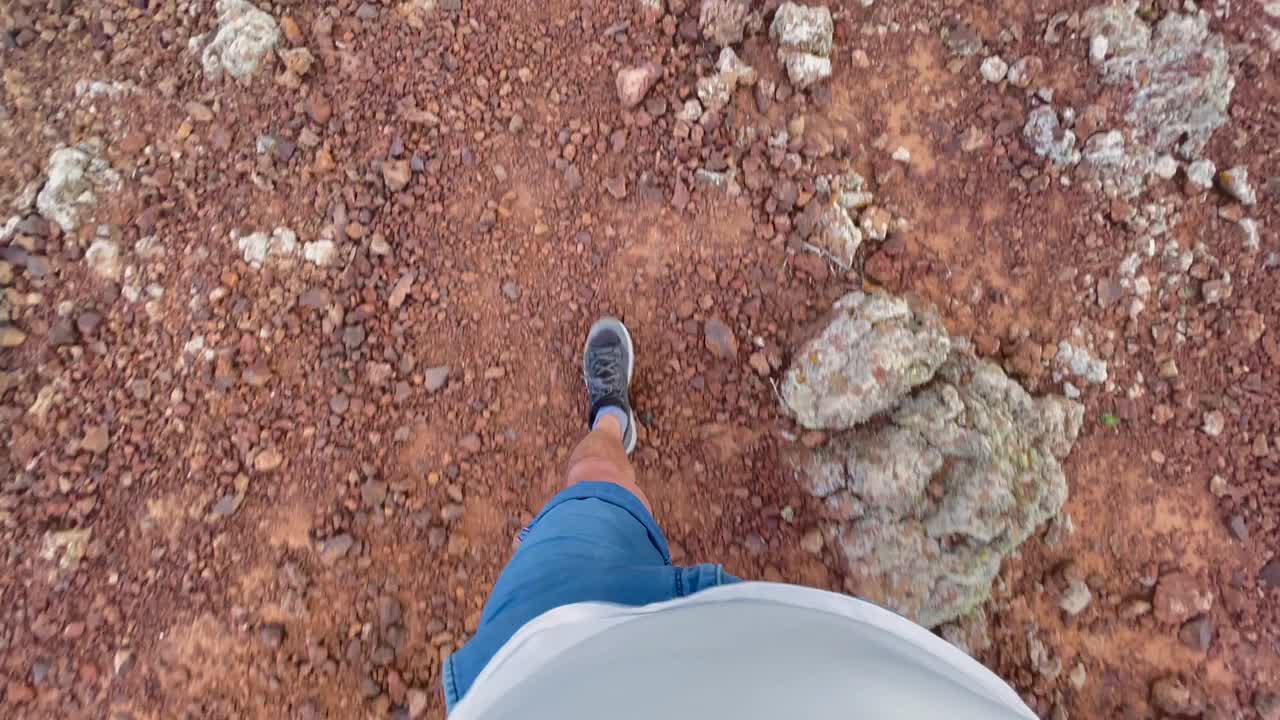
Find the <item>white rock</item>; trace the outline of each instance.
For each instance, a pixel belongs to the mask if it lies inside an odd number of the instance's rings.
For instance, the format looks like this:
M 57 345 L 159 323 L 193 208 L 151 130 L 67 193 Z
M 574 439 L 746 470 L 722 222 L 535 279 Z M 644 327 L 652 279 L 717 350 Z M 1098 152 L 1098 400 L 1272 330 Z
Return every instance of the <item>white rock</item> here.
M 84 257 L 87 264 L 92 272 L 99 277 L 116 282 L 120 280 L 122 272 L 119 247 L 115 242 L 109 239 L 96 239 L 87 250 Z
M 1257 200 L 1256 192 L 1249 181 L 1247 166 L 1240 165 L 1221 172 L 1218 177 L 1219 183 L 1225 193 L 1246 206 L 1252 206 L 1256 204 Z
M 733 87 L 740 86 L 751 86 L 756 83 L 758 76 L 756 70 L 741 61 L 732 48 L 726 47 L 721 50 L 717 63 L 717 69 L 722 77 Z
M 270 61 L 271 53 L 280 41 L 280 31 L 274 18 L 244 0 L 217 0 L 219 28 L 213 39 L 202 51 L 201 60 L 206 79 L 212 81 L 220 79 L 224 71 L 238 81 L 248 81 L 257 71 L 264 57 Z
M 1165 154 L 1156 159 L 1153 168 L 1153 172 L 1159 177 L 1166 180 L 1172 179 L 1176 175 L 1178 168 L 1178 163 L 1171 155 Z
M 698 79 L 697 90 L 698 98 L 707 112 L 717 112 L 728 104 L 733 90 L 724 77 L 718 74 Z
M 985 59 L 980 66 L 980 73 L 987 82 L 992 83 L 997 83 L 1004 79 L 1008 71 L 1008 65 L 1001 57 L 993 55 Z
M 1056 357 L 1058 363 L 1073 375 L 1095 385 L 1104 383 L 1108 378 L 1107 364 L 1098 359 L 1093 357 L 1086 348 L 1075 346 L 1064 340 L 1059 343 L 1059 350 Z
M 900 145 L 892 154 L 892 159 L 898 162 L 905 163 L 910 163 L 911 159 L 911 152 L 905 147 Z
M 303 248 L 303 255 L 305 260 L 319 266 L 327 266 L 332 262 L 336 254 L 336 247 L 333 241 L 329 240 L 320 240 L 306 243 Z
M 1088 585 L 1078 579 L 1072 579 L 1059 601 L 1059 607 L 1070 616 L 1075 616 L 1088 607 L 1092 600 L 1092 595 Z
M 697 122 L 701 116 L 703 111 L 701 103 L 696 99 L 691 98 L 685 102 L 676 115 L 677 119 L 691 123 Z
M 89 142 L 75 147 L 59 148 L 51 153 L 48 162 L 46 183 L 36 196 L 36 206 L 41 215 L 58 224 L 66 233 L 77 229 L 84 214 L 95 207 L 98 201 L 97 191 L 115 192 L 120 186 L 120 176 L 98 155 L 99 149 L 97 143 Z
M 1215 164 L 1211 161 L 1206 159 L 1202 159 L 1193 162 L 1188 165 L 1186 169 L 1187 178 L 1195 186 L 1206 189 L 1212 187 L 1216 168 Z
M 260 269 L 266 260 L 268 249 L 269 238 L 266 233 L 256 232 L 249 235 L 238 238 L 237 245 L 245 262 L 255 269 Z
M 1225 427 L 1225 415 L 1220 411 L 1215 410 L 1204 413 L 1203 418 L 1202 431 L 1212 437 L 1218 437 L 1223 431 Z
M 287 266 L 298 253 L 297 234 L 287 227 L 277 227 L 269 237 L 265 232 L 256 232 L 242 237 L 233 231 L 232 236 L 246 263 L 255 269 L 261 269 L 270 259 Z
M 1237 223 L 1243 234 L 1243 243 L 1246 250 L 1250 252 L 1255 252 L 1260 249 L 1260 234 L 1257 221 L 1252 218 L 1243 218 Z
M 834 25 L 830 11 L 826 6 L 804 6 L 785 1 L 777 10 L 770 27 L 770 37 L 783 48 L 816 55 L 822 57 L 828 57 L 832 49 Z
M 1105 61 L 1109 50 L 1109 39 L 1104 35 L 1096 35 L 1090 39 L 1089 54 L 1089 58 L 1091 63 L 1098 65 Z
M 785 66 L 792 85 L 800 89 L 806 88 L 831 76 L 832 66 L 829 58 L 816 56 L 812 54 L 780 48 L 778 52 L 778 59 Z

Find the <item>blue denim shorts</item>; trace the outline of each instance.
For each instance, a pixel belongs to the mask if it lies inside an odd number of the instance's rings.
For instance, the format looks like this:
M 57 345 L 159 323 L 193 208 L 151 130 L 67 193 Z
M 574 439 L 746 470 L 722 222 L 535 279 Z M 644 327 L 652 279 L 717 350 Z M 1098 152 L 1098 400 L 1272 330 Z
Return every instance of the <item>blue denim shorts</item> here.
M 522 533 L 522 542 L 499 577 L 484 608 L 477 631 L 470 641 L 445 661 L 442 674 L 446 701 L 450 710 L 467 691 L 489 660 L 525 623 L 554 608 L 578 602 L 597 601 L 637 606 L 674 599 L 711 587 L 738 581 L 719 565 L 707 564 L 688 567 L 672 567 L 668 543 L 653 517 L 636 496 L 614 483 L 581 481 L 552 498 Z

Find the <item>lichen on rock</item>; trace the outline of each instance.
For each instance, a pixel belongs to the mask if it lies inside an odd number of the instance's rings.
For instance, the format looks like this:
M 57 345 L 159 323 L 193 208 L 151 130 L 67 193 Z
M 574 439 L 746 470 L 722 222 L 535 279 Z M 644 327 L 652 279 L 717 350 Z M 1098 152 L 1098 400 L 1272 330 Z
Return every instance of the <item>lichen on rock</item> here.
M 1083 406 L 1059 396 L 1033 398 L 995 364 L 978 358 L 967 339 L 948 338 L 933 308 L 916 308 L 892 295 L 854 293 L 837 302 L 837 313 L 819 335 L 796 354 L 782 386 L 785 404 L 806 428 L 841 431 L 816 450 L 796 450 L 792 459 L 801 483 L 825 505 L 824 535 L 845 561 L 856 592 L 930 628 L 960 618 L 985 600 L 1003 558 L 1060 511 L 1069 491 L 1060 461 L 1071 450 L 1082 424 Z
M 890 408 L 911 389 L 929 380 L 947 356 L 950 341 L 938 315 L 931 307 L 914 307 L 902 298 L 884 293 L 852 292 L 836 302 L 830 323 L 798 351 L 783 381 L 782 395 L 787 407 L 804 427 L 816 429 L 848 429 Z
M 244 0 L 218 0 L 217 4 L 219 28 L 213 39 L 201 50 L 201 63 L 206 79 L 212 81 L 220 80 L 224 72 L 239 81 L 246 82 L 256 74 L 263 59 L 270 59 L 272 52 L 279 43 L 281 34 L 278 25 L 272 16 Z
M 99 192 L 115 192 L 119 190 L 121 178 L 101 156 L 101 144 L 94 139 L 75 146 L 56 149 L 50 155 L 47 168 L 47 178 L 36 198 L 36 206 L 40 214 L 48 220 L 55 222 L 66 232 L 74 231 L 99 202 Z

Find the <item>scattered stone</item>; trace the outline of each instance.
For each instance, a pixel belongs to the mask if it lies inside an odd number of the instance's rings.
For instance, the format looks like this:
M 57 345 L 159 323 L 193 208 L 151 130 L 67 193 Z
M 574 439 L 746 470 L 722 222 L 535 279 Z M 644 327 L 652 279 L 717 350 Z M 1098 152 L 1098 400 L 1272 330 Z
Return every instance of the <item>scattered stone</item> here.
M 800 89 L 805 89 L 831 76 L 832 72 L 831 59 L 807 53 L 788 52 L 780 48 L 779 53 L 779 59 L 784 65 L 792 85 Z
M 828 58 L 833 47 L 833 36 L 834 26 L 831 14 L 826 6 L 805 6 L 790 2 L 784 2 L 777 10 L 770 27 L 770 37 L 781 46 L 790 50 L 809 53 Z
M 878 207 L 868 207 L 862 213 L 859 225 L 863 233 L 873 241 L 883 241 L 888 235 L 892 218 L 888 211 Z
M 625 199 L 627 192 L 626 181 L 625 176 L 619 176 L 607 178 L 604 182 L 605 189 L 614 199 L 619 200 Z
M 1249 537 L 1248 525 L 1245 519 L 1242 515 L 1236 514 L 1229 519 L 1228 526 L 1233 537 L 1237 542 L 1244 543 L 1248 541 Z
M 106 280 L 117 282 L 121 279 L 122 269 L 119 248 L 115 241 L 104 238 L 99 238 L 92 243 L 85 253 L 84 259 L 90 270 L 95 275 Z
M 1205 159 L 1201 159 L 1188 164 L 1186 171 L 1188 181 L 1193 185 L 1201 189 L 1207 189 L 1213 186 L 1214 178 L 1216 171 L 1216 166 L 1212 161 Z
M 1059 343 L 1058 352 L 1055 359 L 1064 372 L 1095 385 L 1105 383 L 1108 377 L 1108 369 L 1106 363 L 1092 356 L 1086 348 L 1075 346 L 1064 340 Z
M 998 83 L 1004 80 L 1009 69 L 1008 65 L 999 55 L 994 55 L 986 58 L 981 64 L 979 69 L 982 76 L 986 81 L 993 84 Z
M 1038 74 L 1043 68 L 1043 61 L 1035 56 L 1026 56 L 1015 62 L 1009 69 L 1007 75 L 1010 84 L 1021 89 L 1027 89 Z
M 1092 602 L 1092 594 L 1088 586 L 1084 581 L 1077 578 L 1071 580 L 1059 601 L 1059 607 L 1070 616 L 1078 615 Z
M 1206 613 L 1212 608 L 1213 596 L 1208 590 L 1202 590 L 1194 577 L 1187 573 L 1177 572 L 1161 577 L 1155 591 L 1154 600 L 1154 613 L 1158 622 L 1171 625 L 1180 625 L 1195 616 Z
M 121 178 L 101 156 L 101 142 L 89 141 L 73 147 L 58 148 L 50 154 L 46 171 L 47 179 L 36 197 L 36 205 L 40 214 L 48 220 L 57 223 L 65 233 L 77 230 L 82 219 L 98 205 L 98 193 L 115 193 L 121 188 Z
M 813 555 L 820 555 L 824 545 L 824 539 L 820 529 L 814 528 L 805 533 L 800 540 L 800 547 L 807 552 Z
M 281 28 L 289 44 L 294 45 L 300 45 L 305 39 L 302 31 L 297 22 L 290 16 L 285 16 L 281 17 L 280 24 Z
M 1023 130 L 1023 136 L 1036 154 L 1049 159 L 1055 164 L 1064 165 L 1074 164 L 1080 160 L 1081 154 L 1075 147 L 1077 138 L 1075 132 L 1060 125 L 1058 113 L 1050 106 L 1043 105 L 1033 109 L 1028 115 Z
M 326 565 L 332 565 L 346 556 L 354 544 L 354 538 L 349 533 L 343 533 L 323 541 L 319 544 L 318 551 L 321 562 Z
M 1211 620 L 1206 614 L 1186 622 L 1179 631 L 1179 640 L 1188 647 L 1203 653 L 1209 650 L 1213 637 L 1213 625 Z
M 1280 556 L 1273 559 L 1261 568 L 1258 577 L 1260 583 L 1271 588 L 1280 588 Z
M 862 242 L 864 236 L 846 209 L 839 203 L 812 203 L 797 220 L 797 228 L 819 251 L 843 270 L 847 270 L 852 266 L 856 253 Z M 816 219 L 812 219 L 816 213 Z
M 726 47 L 721 50 L 717 62 L 717 69 L 720 76 L 733 88 L 740 86 L 752 86 L 757 83 L 758 75 L 754 69 L 743 62 L 731 48 Z
M 681 108 L 676 114 L 676 119 L 690 123 L 695 123 L 700 119 L 703 113 L 703 108 L 699 100 L 691 98 L 685 102 Z
M 273 471 L 280 467 L 284 459 L 282 454 L 275 447 L 269 447 L 260 451 L 254 458 L 254 466 L 255 470 L 261 473 L 268 473 Z
M 1258 690 L 1254 692 L 1253 701 L 1253 705 L 1261 720 L 1280 720 L 1280 694 L 1263 690 Z
M 1225 415 L 1220 411 L 1215 410 L 1204 413 L 1203 418 L 1203 422 L 1201 428 L 1203 432 L 1211 437 L 1217 437 L 1221 434 L 1225 427 Z
M 1153 173 L 1158 177 L 1165 180 L 1170 180 L 1176 175 L 1179 167 L 1177 160 L 1170 155 L 1166 154 L 1158 157 L 1153 166 Z
M 94 454 L 100 454 L 109 448 L 110 442 L 108 431 L 106 425 L 95 425 L 89 427 L 86 431 L 85 435 L 80 444 L 81 449 Z
M 269 650 L 277 650 L 282 644 L 285 633 L 284 627 L 278 623 L 269 623 L 262 626 L 259 631 L 259 637 L 264 646 Z
M 1255 252 L 1259 250 L 1261 245 L 1261 239 L 1259 227 L 1257 221 L 1252 218 L 1242 218 L 1237 223 L 1243 236 L 1242 241 L 1242 245 L 1247 252 Z
M 962 24 L 954 24 L 943 29 L 942 38 L 948 49 L 955 55 L 962 57 L 969 57 L 975 55 L 982 49 L 984 44 L 980 35 L 970 26 Z
M 214 117 L 213 112 L 204 104 L 194 101 L 188 101 L 184 107 L 189 117 L 196 122 L 205 123 L 212 121 Z
M 5 324 L 0 324 L 0 348 L 15 348 L 21 346 L 25 341 L 27 337 L 26 333 L 13 325 Z
M 61 531 L 51 531 L 46 533 L 43 540 L 40 555 L 47 560 L 54 560 L 62 550 L 62 554 L 58 561 L 59 569 L 67 570 L 75 568 L 83 557 L 89 546 L 92 535 L 92 528 L 81 528 Z
M 280 30 L 273 17 L 244 0 L 218 0 L 217 7 L 219 28 L 213 39 L 201 52 L 201 63 L 206 80 L 215 82 L 222 78 L 224 72 L 242 83 L 247 83 L 258 70 L 263 58 L 268 58 L 280 41 Z M 192 38 L 196 46 L 204 38 Z
M 755 70 L 741 61 L 731 47 L 726 47 L 721 50 L 717 63 L 717 74 L 699 79 L 697 83 L 698 99 L 707 112 L 718 112 L 728 105 L 734 92 L 739 85 L 750 86 L 757 82 L 758 76 Z
M 245 262 L 255 269 L 260 269 L 271 259 L 283 265 L 289 265 L 298 253 L 297 234 L 287 227 L 277 227 L 269 236 L 264 232 L 256 232 L 242 237 L 235 230 L 230 235 L 240 251 Z
M 388 487 L 387 483 L 373 480 L 368 480 L 361 487 L 361 499 L 365 507 L 371 509 L 380 507 L 386 499 L 388 491 Z
M 662 68 L 654 63 L 648 62 L 636 67 L 629 67 L 619 70 L 616 77 L 616 89 L 619 100 L 624 108 L 629 109 L 638 106 L 652 88 L 662 76 Z
M 1220 186 L 1225 193 L 1245 206 L 1252 206 L 1256 204 L 1257 200 L 1256 192 L 1249 182 L 1247 166 L 1237 166 L 1218 174 L 1218 181 Z
M 779 45 L 777 55 L 779 62 L 785 66 L 792 85 L 800 89 L 806 88 L 830 76 L 832 67 L 829 57 L 833 47 L 833 35 L 834 27 L 830 10 L 824 6 L 803 6 L 790 2 L 785 2 L 777 9 L 770 27 L 770 37 Z
M 714 357 L 724 360 L 736 359 L 738 350 L 738 342 L 732 330 L 719 318 L 713 317 L 706 321 L 704 327 L 704 343 L 706 348 Z
M 848 429 L 893 406 L 911 389 L 928 381 L 942 364 L 950 349 L 950 341 L 938 314 L 931 308 L 914 308 L 903 299 L 886 294 L 853 292 L 835 303 L 831 319 L 819 335 L 801 347 L 784 377 L 781 394 L 788 409 L 804 427 L 811 429 Z
M 224 495 L 214 504 L 210 510 L 211 519 L 217 520 L 233 515 L 239 508 L 243 501 L 243 495 L 237 494 L 229 493 Z
M 725 47 L 741 42 L 744 38 L 744 29 L 751 4 L 746 0 L 703 0 L 700 11 L 699 24 L 703 37 L 719 47 Z
M 401 275 L 391 289 L 388 295 L 388 306 L 393 310 L 400 308 L 406 300 L 416 279 L 416 273 L 409 271 Z
M 1034 629 L 1028 629 L 1027 634 L 1028 658 L 1032 668 L 1040 677 L 1047 681 L 1052 682 L 1060 676 L 1062 669 L 1062 663 L 1060 658 L 1054 656 L 1051 650 L 1039 636 L 1035 634 Z
M 1192 695 L 1190 691 L 1179 678 L 1171 676 L 1159 679 L 1152 685 L 1150 699 L 1152 705 L 1162 712 L 1175 716 L 1198 716 L 1202 709 L 1199 703 L 1193 702 Z
M 1082 662 L 1078 662 L 1069 674 L 1068 681 L 1072 688 L 1078 691 L 1083 688 L 1087 681 L 1087 670 Z
M 448 380 L 450 372 L 450 366 L 436 366 L 428 369 L 424 371 L 424 379 L 423 383 L 428 393 L 435 393 L 444 387 Z
M 696 87 L 698 98 L 708 112 L 717 112 L 728 104 L 732 97 L 733 87 L 723 78 L 718 74 L 698 79 Z
M 388 190 L 392 192 L 399 192 L 407 187 L 412 177 L 412 171 L 408 160 L 388 160 L 382 164 L 382 173 L 384 182 Z

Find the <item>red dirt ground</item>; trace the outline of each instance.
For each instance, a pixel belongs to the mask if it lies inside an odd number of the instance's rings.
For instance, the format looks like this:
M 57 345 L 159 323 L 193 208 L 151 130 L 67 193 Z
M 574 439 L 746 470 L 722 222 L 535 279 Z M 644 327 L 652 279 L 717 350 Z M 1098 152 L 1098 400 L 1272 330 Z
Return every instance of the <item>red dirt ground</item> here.
M 276 17 L 292 17 L 318 63 L 297 90 L 278 86 L 266 71 L 249 87 L 205 81 L 186 39 L 216 25 L 209 2 L 52 2 L 4 7 L 0 199 L 17 198 L 55 147 L 98 136 L 124 183 L 76 233 L 31 234 L 27 251 L 48 261 L 47 275 L 17 270 L 4 292 L 23 345 L 0 351 L 1 653 L 6 717 L 381 717 L 404 712 L 417 689 L 427 692 L 426 717 L 441 717 L 440 658 L 465 640 L 519 528 L 554 491 L 584 418 L 577 358 L 584 329 L 601 313 L 624 317 L 639 346 L 635 400 L 644 427 L 635 464 L 680 562 L 719 561 L 739 576 L 845 589 L 838 558 L 799 547 L 820 513 L 779 460 L 797 434 L 771 388 L 791 349 L 837 296 L 867 283 L 918 294 L 937 304 L 948 324 L 1038 392 L 1061 392 L 1049 366 L 1058 342 L 1083 328 L 1113 383 L 1086 389 L 1087 427 L 1066 464 L 1075 532 L 1056 546 L 1035 539 L 1007 563 L 988 610 L 993 646 L 980 656 L 1046 717 L 1153 717 L 1151 683 L 1175 675 L 1218 717 L 1257 717 L 1255 697 L 1280 690 L 1280 593 L 1258 577 L 1280 546 L 1280 289 L 1276 241 L 1280 87 L 1259 27 L 1276 21 L 1251 4 L 1210 23 L 1227 37 L 1237 81 L 1230 116 L 1205 153 L 1223 167 L 1247 164 L 1263 199 L 1247 212 L 1264 228 L 1261 252 L 1244 253 L 1228 197 L 1157 180 L 1150 193 L 1177 201 L 1179 246 L 1204 245 L 1191 285 L 1229 271 L 1234 291 L 1216 305 L 1192 296 L 1129 319 L 1125 302 L 1102 308 L 1093 290 L 1131 252 L 1134 235 L 1105 199 L 1061 182 L 1021 141 L 1027 91 L 983 82 L 976 57 L 953 58 L 939 33 L 963 20 L 1008 60 L 1036 53 L 1059 105 L 1109 104 L 1075 34 L 1053 47 L 1040 40 L 1050 15 L 1090 7 L 1079 2 L 924 2 L 839 5 L 831 88 L 776 101 L 762 114 L 747 89 L 701 138 L 679 138 L 674 114 L 715 56 L 696 33 L 698 3 L 669 0 L 670 19 L 648 24 L 630 2 L 461 2 L 461 11 L 372 4 L 376 18 L 358 19 L 356 3 L 259 5 Z M 869 242 L 846 276 L 796 248 L 767 203 L 769 185 L 735 197 L 693 181 L 693 169 L 741 161 L 802 114 L 800 199 L 810 199 L 813 175 L 852 166 L 870 179 L 879 204 L 907 222 L 883 244 Z M 1178 627 L 1129 610 L 1178 569 L 1214 596 L 1207 652 L 1180 642 Z M 309 242 L 330 227 L 342 258 L 332 266 L 250 269 L 229 237 L 285 225 Z M 127 250 L 152 236 L 165 253 L 122 283 L 144 291 L 140 301 L 89 273 L 81 258 L 100 224 Z M 650 59 L 665 71 L 641 108 L 624 112 L 613 90 L 616 70 Z M 78 564 L 45 550 L 47 533 L 79 527 L 93 534 Z M 783 81 L 766 32 L 754 33 L 739 54 L 766 78 Z M 1096 600 L 1068 622 L 1056 606 L 1067 577 L 1086 578 Z M 726 322 L 739 344 L 736 360 L 717 359 L 704 345 L 703 326 L 712 317 Z M 380 167 L 392 156 L 422 160 L 405 191 L 388 191 Z M 77 80 L 129 81 L 137 90 L 114 97 L 76 97 Z M 92 311 L 102 321 L 71 344 L 50 343 L 60 324 Z M 1034 634 L 1063 665 L 1055 678 L 1034 671 L 1027 646 Z M 345 532 L 355 543 L 332 563 L 317 548 Z M 1214 438 L 1199 429 L 1208 410 L 1224 413 L 1226 431 Z M 1186 343 L 1152 337 L 1175 320 L 1185 323 Z M 238 491 L 244 498 L 232 515 L 217 517 L 213 505 Z M 427 368 L 449 366 L 447 385 L 430 392 Z M 84 439 L 105 425 L 108 446 L 94 453 Z M 394 285 L 413 274 L 402 305 L 388 302 Z M 971 153 L 960 142 L 967 130 L 989 139 Z M 254 152 L 261 134 L 278 138 L 274 153 Z M 192 119 L 191 101 L 212 111 L 209 122 Z M 1067 679 L 1078 663 L 1088 672 L 1081 688 Z M 211 358 L 183 351 L 198 336 Z M 757 350 L 770 365 L 764 377 L 750 362 Z M 912 152 L 907 166 L 889 159 L 899 146 Z M 1231 535 L 1238 516 L 1249 538 Z

